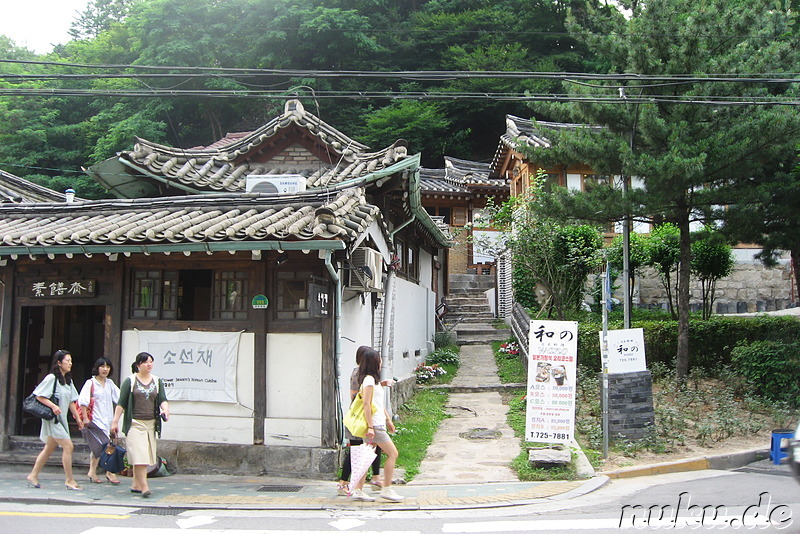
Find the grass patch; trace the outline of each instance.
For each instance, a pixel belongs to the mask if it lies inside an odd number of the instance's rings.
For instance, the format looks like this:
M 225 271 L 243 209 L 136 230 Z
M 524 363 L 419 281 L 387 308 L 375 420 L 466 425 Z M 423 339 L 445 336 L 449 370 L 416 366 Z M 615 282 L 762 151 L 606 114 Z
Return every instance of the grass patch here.
M 501 383 L 523 383 L 527 381 L 527 371 L 519 354 L 513 354 L 500 352 L 500 347 L 504 342 L 494 341 L 492 345 L 493 352 L 495 356 L 495 360 L 498 370 L 498 376 Z
M 520 438 L 522 450 L 518 456 L 512 460 L 511 467 L 521 481 L 577 480 L 579 478 L 575 469 L 575 456 L 573 453 L 573 462 L 567 466 L 551 468 L 534 468 L 529 464 L 527 448 L 535 446 L 548 446 L 552 444 L 528 442 L 524 440 L 526 416 L 526 408 L 525 389 L 516 389 L 509 392 L 504 399 L 509 407 L 507 422 L 514 431 L 515 436 Z
M 400 420 L 396 425 L 397 431 L 393 438 L 399 452 L 397 466 L 404 469 L 407 481 L 412 480 L 419 472 L 419 467 L 441 421 L 450 416 L 445 413 L 444 408 L 450 395 L 446 390 L 417 389 L 412 398 L 400 407 L 398 413 Z

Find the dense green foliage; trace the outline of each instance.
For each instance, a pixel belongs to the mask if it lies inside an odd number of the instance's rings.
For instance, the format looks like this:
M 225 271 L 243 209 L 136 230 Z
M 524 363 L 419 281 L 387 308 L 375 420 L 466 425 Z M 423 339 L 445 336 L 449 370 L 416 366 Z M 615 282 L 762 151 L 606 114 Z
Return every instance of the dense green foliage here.
M 746 317 L 732 317 L 712 316 L 709 320 L 691 319 L 689 332 L 692 349 L 690 360 L 690 368 L 700 368 L 713 374 L 718 372 L 731 363 L 731 353 L 737 345 L 767 340 L 788 344 L 800 341 L 800 324 L 795 317 L 772 317 L 768 316 Z M 677 342 L 677 323 L 666 316 L 664 320 L 632 320 L 631 328 L 643 328 L 647 361 L 649 368 L 657 362 L 673 368 Z M 579 320 L 578 365 L 600 370 L 600 361 L 599 333 L 602 329 L 601 321 L 596 320 Z M 622 328 L 622 320 L 611 320 L 608 329 Z
M 44 183 L 61 176 L 83 197 L 96 197 L 102 193 L 79 179 L 82 169 L 133 146 L 135 136 L 183 148 L 210 144 L 230 132 L 253 130 L 281 111 L 285 97 L 294 95 L 324 120 L 378 150 L 404 137 L 412 153 L 422 153 L 426 166 L 441 166 L 443 155 L 486 161 L 493 155 L 506 113 L 529 116 L 523 102 L 499 99 L 435 99 L 438 93 L 548 92 L 556 88 L 552 80 L 520 79 L 415 79 L 314 76 L 317 71 L 483 70 L 490 71 L 582 71 L 591 55 L 566 32 L 567 2 L 413 0 L 94 0 L 74 20 L 70 42 L 57 45 L 50 54 L 38 56 L 0 36 L 0 59 L 48 61 L 53 64 L 4 64 L 6 74 L 47 75 L 38 79 L 0 79 L 0 89 L 59 91 L 150 91 L 168 89 L 197 91 L 193 96 L 122 96 L 87 94 L 83 96 L 0 96 L 0 168 L 24 177 L 39 177 Z M 277 97 L 204 97 L 205 92 L 222 89 L 276 91 Z M 317 96 L 326 91 L 381 92 L 387 97 L 323 99 Z M 204 75 L 210 68 L 303 70 L 306 74 L 224 72 Z M 433 96 L 399 101 L 391 94 L 411 91 Z
M 554 216 L 605 223 L 630 217 L 638 221 L 673 222 L 680 230 L 677 296 L 679 339 L 676 356 L 677 380 L 686 380 L 689 361 L 689 335 L 690 223 L 710 217 L 722 198 L 732 198 L 731 192 L 755 176 L 767 176 L 793 155 L 800 130 L 800 111 L 791 106 L 698 105 L 705 98 L 734 101 L 780 97 L 791 100 L 799 94 L 797 84 L 773 85 L 711 82 L 702 76 L 680 83 L 655 83 L 640 79 L 598 81 L 584 84 L 565 82 L 563 87 L 577 100 L 569 103 L 536 103 L 535 110 L 563 121 L 604 127 L 565 129 L 552 133 L 553 146 L 530 149 L 528 157 L 546 166 L 574 163 L 588 164 L 596 173 L 640 177 L 643 187 L 632 187 L 624 197 L 621 189 L 597 187 L 587 191 L 560 191 L 549 212 Z M 724 72 L 742 74 L 793 72 L 800 58 L 792 33 L 798 14 L 788 4 L 771 0 L 653 0 L 628 3 L 632 10 L 629 17 L 590 10 L 572 13 L 570 30 L 607 62 L 608 72 L 682 76 Z M 608 99 L 618 98 L 617 105 L 608 105 Z
M 751 389 L 757 394 L 773 401 L 785 402 L 792 406 L 800 406 L 800 342 L 787 343 L 781 340 L 766 340 L 736 347 L 732 350 L 732 361 L 739 373 L 743 375 Z

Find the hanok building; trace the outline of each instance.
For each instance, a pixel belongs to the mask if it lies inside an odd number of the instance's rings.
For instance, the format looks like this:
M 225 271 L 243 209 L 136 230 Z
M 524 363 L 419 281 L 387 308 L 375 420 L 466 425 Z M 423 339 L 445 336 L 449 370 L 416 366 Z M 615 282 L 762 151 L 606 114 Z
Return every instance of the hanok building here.
M 432 260 L 451 243 L 445 227 L 432 220 L 421 205 L 418 155 L 409 155 L 402 141 L 376 152 L 329 126 L 292 99 L 281 114 L 254 132 L 235 134 L 204 148 L 180 149 L 137 139 L 134 149 L 93 166 L 89 172 L 118 199 L 68 202 L 59 196 L 0 205 L 0 276 L 2 296 L 0 367 L 9 370 L 0 400 L 0 432 L 4 451 L 37 432 L 37 425 L 20 412 L 21 401 L 47 372 L 53 352 L 62 347 L 74 352 L 73 374 L 80 388 L 99 355 L 113 360 L 116 382 L 121 382 L 137 352 L 148 351 L 155 357 L 154 373 L 165 379 L 173 417 L 164 427 L 160 451 L 183 472 L 218 469 L 230 473 L 260 473 L 303 476 L 328 476 L 335 472 L 337 447 L 342 438 L 341 414 L 349 404 L 349 379 L 357 346 L 370 344 L 382 352 L 385 376 L 398 378 L 391 401 L 402 401 L 414 387 L 414 369 L 433 348 L 435 290 L 442 276 Z
M 469 274 L 491 277 L 496 277 L 496 259 L 490 251 L 480 250 L 481 237 L 490 238 L 495 232 L 489 228 L 474 228 L 470 225 L 478 219 L 490 198 L 497 206 L 507 201 L 509 196 L 508 181 L 503 177 L 491 177 L 489 164 L 450 157 L 445 157 L 444 169 L 421 169 L 421 189 L 423 205 L 430 215 L 448 225 L 457 238 L 458 243 L 446 251 L 443 269 L 447 275 L 448 281 L 454 276 Z
M 505 178 L 509 181 L 511 196 L 523 196 L 527 194 L 534 178 L 540 169 L 545 173 L 542 187 L 546 190 L 555 185 L 578 191 L 587 191 L 597 187 L 621 187 L 621 176 L 599 174 L 586 164 L 578 163 L 563 164 L 545 168 L 525 155 L 523 147 L 550 148 L 554 132 L 579 128 L 597 130 L 603 127 L 591 125 L 537 121 L 506 115 L 506 132 L 502 134 L 491 167 L 490 176 L 496 179 Z M 728 277 L 717 282 L 716 312 L 721 313 L 768 311 L 785 308 L 795 301 L 795 290 L 792 286 L 791 263 L 787 258 L 781 259 L 779 268 L 769 269 L 753 259 L 759 248 L 753 245 L 739 244 L 733 251 L 736 261 L 733 273 Z M 635 281 L 635 304 L 666 309 L 666 295 L 655 273 L 637 277 Z M 512 299 L 509 284 L 500 286 L 509 288 L 506 292 L 501 291 L 498 300 L 501 309 L 510 311 Z M 609 240 L 623 231 L 621 224 L 609 224 L 604 229 L 604 239 Z M 694 283 L 692 289 L 693 307 L 699 308 L 702 291 L 700 283 Z M 649 233 L 652 226 L 648 223 L 635 222 L 631 228 L 636 233 Z M 631 176 L 629 186 L 634 189 L 644 187 L 643 179 Z M 696 229 L 703 227 L 698 223 Z

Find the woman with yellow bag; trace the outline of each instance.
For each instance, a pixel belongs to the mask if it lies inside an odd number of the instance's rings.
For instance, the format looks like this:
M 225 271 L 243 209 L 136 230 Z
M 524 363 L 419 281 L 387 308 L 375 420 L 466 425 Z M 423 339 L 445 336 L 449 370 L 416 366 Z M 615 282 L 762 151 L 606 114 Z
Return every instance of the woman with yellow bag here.
M 363 419 L 366 424 L 366 431 L 364 435 L 365 443 L 377 445 L 386 455 L 386 459 L 383 469 L 383 486 L 379 494 L 382 499 L 393 502 L 400 502 L 404 499 L 391 488 L 394 468 L 398 455 L 398 450 L 389 436 L 389 432 L 394 432 L 395 428 L 390 416 L 384 405 L 384 397 L 383 387 L 380 382 L 380 373 L 382 360 L 378 352 L 373 349 L 369 349 L 363 352 L 358 371 L 358 381 L 361 385 L 359 393 L 363 402 Z M 365 481 L 366 469 L 363 475 L 357 480 L 351 476 L 351 495 L 354 499 L 363 500 L 373 500 L 370 498 L 364 499 L 363 485 Z M 355 402 L 359 400 L 357 395 Z M 357 436 L 356 432 L 352 433 Z

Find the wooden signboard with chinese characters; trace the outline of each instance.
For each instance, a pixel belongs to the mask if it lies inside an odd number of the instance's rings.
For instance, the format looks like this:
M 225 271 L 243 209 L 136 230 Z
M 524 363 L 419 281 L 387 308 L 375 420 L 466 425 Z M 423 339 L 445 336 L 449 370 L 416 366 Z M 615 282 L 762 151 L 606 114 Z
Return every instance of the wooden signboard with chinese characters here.
M 96 297 L 96 280 L 52 279 L 33 280 L 29 287 L 29 296 L 33 298 L 65 298 Z

